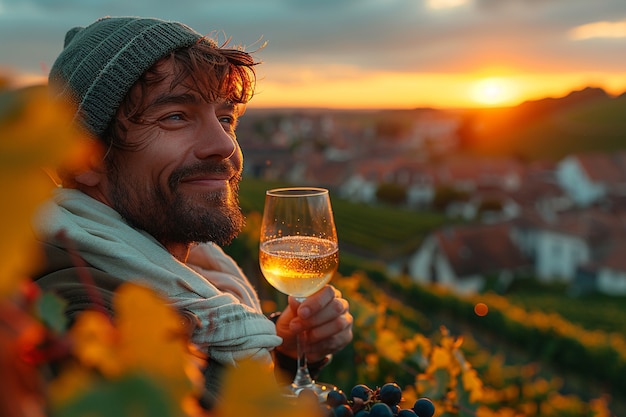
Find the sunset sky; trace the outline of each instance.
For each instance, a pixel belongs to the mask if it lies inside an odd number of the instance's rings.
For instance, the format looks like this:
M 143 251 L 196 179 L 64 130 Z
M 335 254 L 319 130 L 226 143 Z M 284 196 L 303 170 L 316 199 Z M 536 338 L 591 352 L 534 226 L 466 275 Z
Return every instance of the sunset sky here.
M 626 92 L 626 0 L 234 0 L 230 2 L 206 0 L 0 0 L 0 71 L 21 84 L 44 78 L 61 48 L 65 32 L 73 26 L 85 26 L 102 16 L 144 16 L 184 22 L 203 34 L 218 33 L 221 40 L 231 36 L 233 45 L 244 45 L 249 52 L 268 42 L 255 56 L 264 62 L 258 69 L 259 83 L 252 107 L 396 108 L 513 105 L 529 99 L 561 96 L 586 86 L 602 87 L 614 96 Z

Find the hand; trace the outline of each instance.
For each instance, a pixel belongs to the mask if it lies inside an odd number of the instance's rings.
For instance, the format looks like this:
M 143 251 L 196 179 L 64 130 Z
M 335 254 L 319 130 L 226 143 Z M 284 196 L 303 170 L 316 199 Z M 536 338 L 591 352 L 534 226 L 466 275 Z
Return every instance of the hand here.
M 310 362 L 319 361 L 329 354 L 335 353 L 345 347 L 352 339 L 352 328 L 353 318 L 349 311 L 348 301 L 342 298 L 341 292 L 329 284 L 316 293 L 308 297 L 301 303 L 291 296 L 288 300 L 288 306 L 276 322 L 277 334 L 283 338 L 283 344 L 277 348 L 282 353 L 295 358 L 297 354 L 296 343 L 296 335 L 301 332 L 306 332 L 305 347 L 307 358 Z

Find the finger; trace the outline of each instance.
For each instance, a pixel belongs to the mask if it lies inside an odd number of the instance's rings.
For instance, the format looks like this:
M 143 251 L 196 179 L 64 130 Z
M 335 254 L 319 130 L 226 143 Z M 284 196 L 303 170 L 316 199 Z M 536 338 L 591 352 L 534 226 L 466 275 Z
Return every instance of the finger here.
M 351 333 L 354 318 L 349 312 L 345 312 L 329 321 L 325 322 L 321 325 L 311 328 L 307 330 L 307 337 L 312 345 L 326 339 L 331 339 L 345 332 Z
M 324 308 L 336 298 L 341 298 L 341 292 L 332 286 L 331 285 L 327 285 L 314 294 L 308 297 L 302 302 L 298 308 L 298 315 L 301 319 L 306 320 Z
M 334 334 L 332 336 L 317 340 L 309 335 L 306 346 L 307 356 L 313 361 L 321 359 L 327 355 L 335 353 L 346 347 L 353 339 L 352 326 L 350 325 L 341 331 Z
M 317 327 L 324 326 L 325 324 L 334 320 L 348 312 L 349 305 L 348 301 L 342 298 L 335 298 L 320 310 L 315 312 L 306 319 L 300 316 L 294 318 L 290 323 L 290 329 L 295 332 L 306 331 Z M 301 310 L 298 310 L 298 314 L 300 314 Z

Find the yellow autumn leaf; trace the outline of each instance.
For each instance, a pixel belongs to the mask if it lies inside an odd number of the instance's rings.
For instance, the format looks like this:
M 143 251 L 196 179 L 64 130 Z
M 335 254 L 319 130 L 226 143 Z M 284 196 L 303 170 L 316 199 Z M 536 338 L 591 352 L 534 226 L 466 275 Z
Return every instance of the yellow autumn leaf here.
M 34 240 L 31 234 L 30 222 L 36 207 L 49 196 L 49 192 L 55 185 L 43 168 L 52 167 L 64 160 L 75 151 L 79 135 L 71 126 L 72 112 L 49 99 L 45 85 L 15 90 L 0 90 L 0 182 L 2 193 L 0 201 L 0 229 L 3 233 L 3 239 L 0 239 L 0 251 L 2 258 L 0 265 L 0 296 L 12 293 L 37 263 Z
M 104 375 L 110 378 L 117 377 L 124 372 L 125 367 L 120 359 L 118 350 L 119 336 L 117 329 L 113 327 L 110 319 L 103 313 L 96 311 L 84 311 L 77 318 L 74 324 L 70 330 L 70 335 L 74 345 L 74 354 L 82 364 L 88 368 L 94 368 L 99 370 Z
M 403 341 L 397 337 L 396 333 L 388 329 L 382 329 L 378 331 L 375 343 L 376 348 L 380 356 L 397 363 L 403 360 L 405 354 Z
M 176 398 L 182 401 L 185 396 L 198 392 L 201 388 L 202 375 L 196 361 L 197 357 L 190 347 L 188 337 L 177 312 L 152 290 L 142 286 L 131 284 L 124 284 L 116 292 L 114 300 L 114 308 L 116 316 L 116 325 L 119 332 L 119 355 L 121 361 L 127 369 L 134 369 L 152 376 L 166 384 L 168 391 L 174 394 Z
M 204 385 L 203 375 L 200 370 L 205 364 L 205 357 L 188 340 L 179 316 L 165 301 L 149 288 L 127 283 L 118 288 L 114 297 L 115 322 L 102 313 L 95 311 L 86 311 L 80 314 L 70 332 L 74 346 L 74 355 L 86 369 L 96 369 L 107 379 L 115 379 L 125 375 L 134 374 L 146 375 L 163 387 L 164 391 L 170 393 L 174 401 L 182 405 L 190 398 L 197 398 Z
M 483 389 L 483 385 L 475 369 L 471 368 L 463 371 L 462 376 L 462 381 L 464 389 L 470 392 L 469 398 L 470 402 L 474 403 L 482 399 Z
M 276 383 L 272 367 L 253 360 L 239 362 L 237 367 L 228 368 L 225 373 L 220 395 L 214 411 L 214 417 L 270 416 L 275 417 L 320 417 L 320 410 L 315 407 L 311 407 L 307 401 L 298 401 L 294 398 L 283 395 L 284 393 Z
M 429 365 L 427 372 L 428 373 L 432 372 L 437 369 L 441 368 L 445 369 L 451 367 L 452 363 L 452 357 L 449 351 L 445 349 L 440 346 L 433 347 Z

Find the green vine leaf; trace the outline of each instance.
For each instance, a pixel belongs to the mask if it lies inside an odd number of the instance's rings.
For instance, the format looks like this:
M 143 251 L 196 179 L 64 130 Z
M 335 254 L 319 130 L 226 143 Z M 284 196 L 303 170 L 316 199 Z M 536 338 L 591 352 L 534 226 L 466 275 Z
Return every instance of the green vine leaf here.
M 66 306 L 66 301 L 52 293 L 48 292 L 44 292 L 35 304 L 36 312 L 37 317 L 49 328 L 58 333 L 64 332 L 67 328 L 68 320 L 64 313 Z

